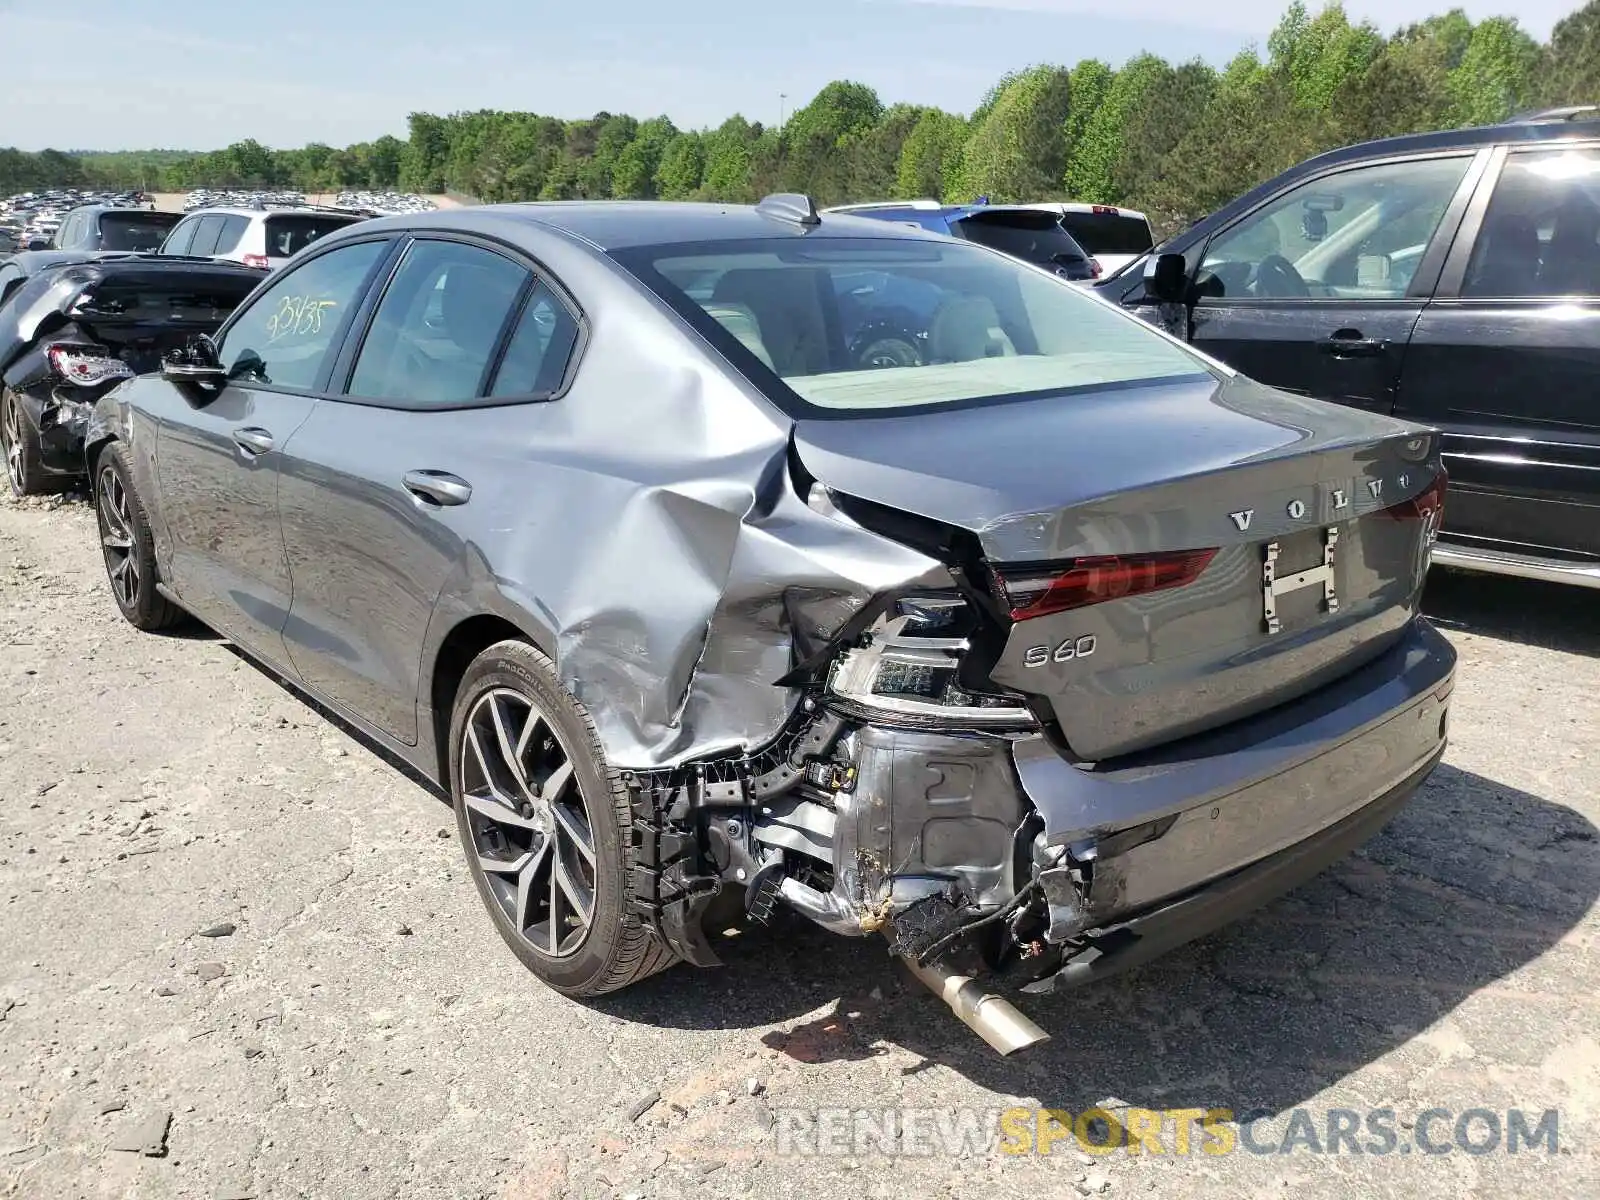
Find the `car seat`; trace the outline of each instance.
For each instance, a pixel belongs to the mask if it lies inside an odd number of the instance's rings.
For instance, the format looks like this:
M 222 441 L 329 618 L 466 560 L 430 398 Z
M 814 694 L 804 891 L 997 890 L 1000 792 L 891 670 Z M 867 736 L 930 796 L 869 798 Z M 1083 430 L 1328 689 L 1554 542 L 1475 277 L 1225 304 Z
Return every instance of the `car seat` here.
M 769 369 L 775 369 L 773 360 L 763 340 L 759 323 L 753 311 L 747 305 L 725 302 L 710 301 L 704 305 L 704 311 L 751 352 Z
M 1017 356 L 1015 345 L 1003 329 L 995 305 L 988 299 L 979 295 L 965 294 L 950 297 L 941 303 L 932 316 L 929 329 L 929 356 L 933 363 L 965 362 L 984 358 Z
M 788 377 L 826 373 L 832 369 L 826 323 L 822 310 L 817 270 L 790 267 L 786 268 L 742 268 L 730 270 L 719 279 L 712 296 L 713 303 L 746 308 L 754 318 L 762 342 L 778 375 Z

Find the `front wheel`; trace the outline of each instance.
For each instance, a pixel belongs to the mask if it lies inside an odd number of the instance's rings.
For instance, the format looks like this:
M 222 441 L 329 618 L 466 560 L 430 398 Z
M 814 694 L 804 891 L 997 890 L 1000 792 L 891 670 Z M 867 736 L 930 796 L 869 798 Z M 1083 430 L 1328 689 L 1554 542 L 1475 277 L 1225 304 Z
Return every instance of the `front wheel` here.
M 545 983 L 570 996 L 589 997 L 615 991 L 671 965 L 677 957 L 629 908 L 634 853 L 630 842 L 631 812 L 625 787 L 606 763 L 591 719 L 559 683 L 549 660 L 526 642 L 508 641 L 491 646 L 471 664 L 458 691 L 451 722 L 451 789 L 459 833 L 475 885 L 498 931 L 520 960 Z
M 185 613 L 156 590 L 157 572 L 154 545 L 148 518 L 132 482 L 132 475 L 124 449 L 114 442 L 100 455 L 94 490 L 97 519 L 104 560 L 114 600 L 125 619 L 143 631 L 158 631 L 182 623 Z

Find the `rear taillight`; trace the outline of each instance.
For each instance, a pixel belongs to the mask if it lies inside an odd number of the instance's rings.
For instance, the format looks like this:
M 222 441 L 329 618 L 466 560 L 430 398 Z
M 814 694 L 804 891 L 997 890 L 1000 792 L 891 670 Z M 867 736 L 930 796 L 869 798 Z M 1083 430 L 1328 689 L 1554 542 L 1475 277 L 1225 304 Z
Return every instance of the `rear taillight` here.
M 1014 621 L 1021 621 L 1109 601 L 1171 589 L 1192 583 L 1203 573 L 1218 551 L 1214 548 L 1138 555 L 1115 555 L 1078 558 L 1062 568 L 1048 571 L 1007 568 L 995 569 L 994 576 L 1002 598 Z
M 245 254 L 242 258 L 243 265 L 260 269 L 268 269 L 270 265 L 268 257 L 264 255 L 250 254 Z
M 135 373 L 129 365 L 112 356 L 104 347 L 79 345 L 52 345 L 47 348 L 46 355 L 53 370 L 64 382 L 81 387 L 91 387 L 115 380 L 132 377 Z
M 1097 258 L 1091 256 L 1088 261 L 1089 268 L 1091 273 L 1091 278 L 1098 279 L 1102 277 L 1103 273 L 1103 269 Z
M 1120 211 L 1117 207 L 1106 205 L 1092 205 L 1092 213 L 1099 215 L 1120 215 Z
M 1429 521 L 1433 529 L 1437 529 L 1443 510 L 1448 480 L 1447 472 L 1441 467 L 1437 475 L 1427 488 L 1416 496 L 1381 510 L 1383 516 L 1400 521 L 1418 520 Z

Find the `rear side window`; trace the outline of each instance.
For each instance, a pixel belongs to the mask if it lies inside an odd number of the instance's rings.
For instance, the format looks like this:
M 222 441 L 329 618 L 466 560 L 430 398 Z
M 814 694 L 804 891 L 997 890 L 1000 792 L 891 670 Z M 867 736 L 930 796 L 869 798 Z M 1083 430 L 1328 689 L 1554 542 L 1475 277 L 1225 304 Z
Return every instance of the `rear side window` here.
M 498 369 L 489 395 L 496 397 L 521 396 L 549 396 L 560 388 L 576 344 L 578 329 L 576 320 L 561 301 L 541 281 L 529 296 Z
M 113 251 L 151 252 L 159 249 L 174 225 L 174 218 L 147 212 L 130 211 L 126 213 L 109 212 L 100 216 L 101 249 Z
M 951 223 L 956 235 L 1037 265 L 1052 266 L 1084 261 L 1086 256 L 1082 247 L 1065 231 L 1058 216 L 1049 212 L 1020 210 L 1007 212 L 976 213 Z
M 208 256 L 217 252 L 217 240 L 222 231 L 225 218 L 221 215 L 212 215 L 200 218 L 189 253 L 196 256 Z
M 233 254 L 238 248 L 249 225 L 249 219 L 243 215 L 233 214 L 225 217 L 213 253 L 221 255 Z
M 190 250 L 200 219 L 188 219 L 178 224 L 161 247 L 161 253 L 175 255 L 188 255 Z
M 1507 158 L 1481 228 L 1461 294 L 1476 298 L 1525 298 L 1600 295 L 1600 151 L 1585 149 L 1516 153 Z
M 1092 254 L 1123 255 L 1140 255 L 1152 249 L 1153 241 L 1149 225 L 1146 219 L 1127 216 L 1112 211 L 1103 213 L 1093 212 L 1068 212 L 1062 218 L 1063 225 L 1082 246 Z
M 300 390 L 315 388 L 334 339 L 360 299 L 369 275 L 389 248 L 389 242 L 374 241 L 340 247 L 275 277 L 226 331 L 219 347 L 219 359 L 234 379 Z
M 267 217 L 265 221 L 266 247 L 265 253 L 270 257 L 289 257 L 330 233 L 355 222 L 350 219 L 332 214 L 287 214 Z
M 493 355 L 529 273 L 511 260 L 480 247 L 445 241 L 420 240 L 413 243 L 386 290 L 358 356 L 348 390 L 350 395 L 427 406 L 444 406 L 480 397 Z

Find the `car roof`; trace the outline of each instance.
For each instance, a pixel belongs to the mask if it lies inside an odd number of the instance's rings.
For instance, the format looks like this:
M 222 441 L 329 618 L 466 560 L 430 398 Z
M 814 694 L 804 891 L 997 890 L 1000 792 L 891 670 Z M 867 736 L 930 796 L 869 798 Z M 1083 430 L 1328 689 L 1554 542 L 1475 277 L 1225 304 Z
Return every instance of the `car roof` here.
M 818 225 L 808 227 L 761 211 L 755 206 L 689 202 L 634 201 L 559 201 L 475 206 L 379 218 L 361 223 L 362 232 L 439 229 L 502 236 L 508 223 L 563 232 L 602 252 L 662 244 L 748 240 L 789 236 L 914 239 L 938 237 L 935 233 L 868 218 L 823 212 Z
M 1501 124 L 1404 135 L 1360 143 L 1332 150 L 1303 161 L 1269 182 L 1286 182 L 1302 174 L 1313 174 L 1332 166 L 1437 150 L 1468 149 L 1507 143 L 1539 143 L 1595 139 L 1600 136 L 1600 117 L 1532 116 Z

